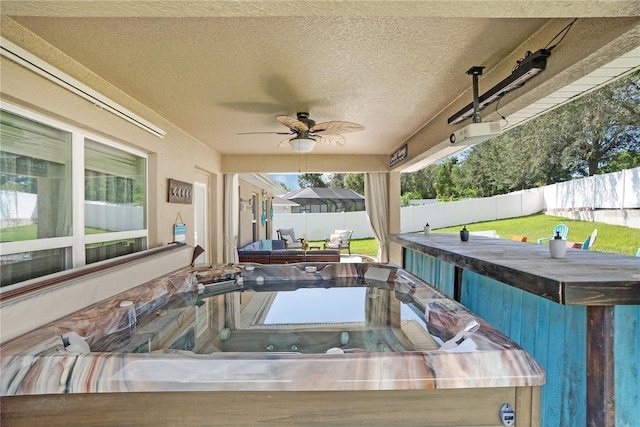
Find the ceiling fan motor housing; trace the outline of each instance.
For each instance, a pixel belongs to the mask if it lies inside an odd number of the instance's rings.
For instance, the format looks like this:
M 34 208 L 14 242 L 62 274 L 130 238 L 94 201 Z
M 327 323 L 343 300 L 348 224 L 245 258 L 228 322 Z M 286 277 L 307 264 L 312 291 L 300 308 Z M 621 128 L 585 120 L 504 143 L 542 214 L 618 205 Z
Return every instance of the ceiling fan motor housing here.
M 297 119 L 301 122 L 305 124 L 310 130 L 313 126 L 317 123 L 313 120 L 308 118 L 310 113 L 306 112 L 298 112 L 297 115 Z

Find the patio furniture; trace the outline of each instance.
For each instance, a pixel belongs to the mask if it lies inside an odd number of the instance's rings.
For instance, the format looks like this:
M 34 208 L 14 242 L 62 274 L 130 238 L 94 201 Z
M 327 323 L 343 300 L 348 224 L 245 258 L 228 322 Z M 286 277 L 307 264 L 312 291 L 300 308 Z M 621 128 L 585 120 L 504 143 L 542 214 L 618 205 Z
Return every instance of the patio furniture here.
M 349 230 L 335 230 L 333 234 L 329 238 L 325 239 L 323 247 L 325 249 L 336 249 L 340 250 L 347 249 L 350 256 L 351 253 L 350 248 L 350 242 L 353 231 Z
M 301 239 L 296 239 L 294 229 L 293 228 L 289 229 L 278 229 L 277 231 L 278 239 L 285 241 L 285 249 L 302 249 L 302 250 L 306 249 L 304 239 L 300 238 Z
M 305 262 L 341 262 L 340 254 L 340 250 L 319 250 L 307 250 L 305 253 Z
M 586 249 L 590 249 L 594 244 L 596 240 L 597 236 L 597 228 L 595 228 L 592 233 L 590 237 L 590 240 Z
M 562 238 L 566 240 L 569 230 L 569 229 L 566 225 L 562 224 L 558 224 L 555 228 L 554 226 L 553 232 L 551 237 L 546 237 L 538 239 L 537 243 L 541 245 L 543 241 L 547 241 L 553 239 L 556 235 L 558 232 Z
M 265 239 L 246 245 L 238 250 L 239 260 L 240 263 L 279 264 L 285 264 L 301 262 L 340 262 L 340 250 L 319 250 L 309 251 L 285 249 L 284 240 L 272 240 Z
M 586 236 L 588 237 L 582 242 L 567 242 L 567 247 L 576 249 L 589 250 L 593 245 L 597 237 L 597 229 L 594 229 L 590 236 Z

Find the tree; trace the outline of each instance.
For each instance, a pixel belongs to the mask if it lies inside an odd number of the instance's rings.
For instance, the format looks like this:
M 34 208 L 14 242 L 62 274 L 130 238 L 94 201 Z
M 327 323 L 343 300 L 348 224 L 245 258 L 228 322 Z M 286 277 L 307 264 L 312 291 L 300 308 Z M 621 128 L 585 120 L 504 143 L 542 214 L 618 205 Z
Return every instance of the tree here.
M 329 179 L 327 183 L 327 187 L 330 188 L 345 188 L 345 186 L 346 174 L 342 173 L 334 173 L 329 176 Z
M 455 188 L 453 171 L 458 162 L 457 158 L 451 157 L 439 165 L 438 172 L 434 186 L 437 193 L 437 198 L 440 200 L 452 200 L 458 197 Z
M 620 152 L 626 150 L 636 150 L 640 145 L 638 138 L 640 134 L 640 70 L 564 106 L 566 118 L 562 125 L 571 132 L 572 140 L 565 153 L 570 160 L 570 166 L 574 175 L 594 175 Z
M 430 165 L 423 169 L 415 172 L 401 174 L 401 194 L 412 193 L 412 198 L 417 199 L 434 199 L 438 196 L 434 186 L 438 172 L 438 165 Z
M 360 173 L 351 173 L 347 175 L 345 181 L 345 188 L 350 189 L 361 195 L 364 195 L 364 174 Z
M 630 169 L 640 167 L 640 151 L 624 151 L 617 154 L 614 157 L 605 167 L 601 168 L 601 173 L 606 173 L 617 172 L 626 169 Z
M 326 188 L 327 186 L 323 179 L 323 174 L 315 173 L 308 173 L 304 174 L 300 174 L 298 177 L 298 184 L 301 188 L 318 187 L 322 188 Z
M 421 199 L 421 195 L 419 193 L 412 191 L 404 193 L 403 193 L 401 197 L 401 206 L 404 207 L 409 206 L 409 202 L 410 200 Z
M 290 192 L 291 190 L 287 185 L 285 182 L 278 182 L 282 188 L 285 193 Z

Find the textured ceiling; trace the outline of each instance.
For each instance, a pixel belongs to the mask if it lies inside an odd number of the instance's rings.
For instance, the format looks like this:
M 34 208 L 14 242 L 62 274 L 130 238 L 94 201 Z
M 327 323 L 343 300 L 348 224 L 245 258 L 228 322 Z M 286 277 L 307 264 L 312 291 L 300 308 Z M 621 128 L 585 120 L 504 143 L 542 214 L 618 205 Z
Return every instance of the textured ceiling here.
M 191 135 L 223 154 L 289 154 L 289 148 L 276 149 L 283 135 L 236 135 L 240 132 L 288 131 L 274 119 L 276 115 L 308 111 L 314 121 L 347 120 L 366 126 L 365 131 L 345 135 L 348 141 L 344 147 L 316 146 L 314 154 L 390 154 L 460 97 L 470 102 L 471 78 L 464 73 L 470 66 L 483 65 L 490 71 L 506 57 L 543 47 L 528 41 L 547 30 L 551 18 L 578 16 L 630 16 L 640 10 L 636 2 L 514 1 L 426 1 L 420 2 L 362 1 L 358 2 L 324 1 L 287 2 L 283 1 L 160 1 L 138 2 L 117 0 L 110 2 L 2 1 L 2 12 Z

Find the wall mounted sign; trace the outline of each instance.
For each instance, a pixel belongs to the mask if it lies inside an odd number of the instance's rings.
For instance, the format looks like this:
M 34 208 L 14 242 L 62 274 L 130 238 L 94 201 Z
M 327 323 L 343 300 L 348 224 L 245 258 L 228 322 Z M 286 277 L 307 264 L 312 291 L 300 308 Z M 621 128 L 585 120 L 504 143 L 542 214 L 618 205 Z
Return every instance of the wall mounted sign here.
M 168 202 L 173 203 L 192 204 L 193 185 L 190 183 L 183 182 L 172 179 L 169 179 L 168 192 Z
M 390 157 L 390 167 L 392 167 L 407 158 L 408 151 L 408 147 L 406 143 L 404 145 L 394 152 Z
M 178 213 L 174 224 L 173 229 L 174 238 L 173 242 L 180 243 L 186 243 L 186 233 L 187 229 L 186 225 L 183 221 L 180 213 Z
M 186 243 L 186 224 L 182 223 L 177 223 L 175 224 L 174 225 L 174 242 L 181 243 Z

